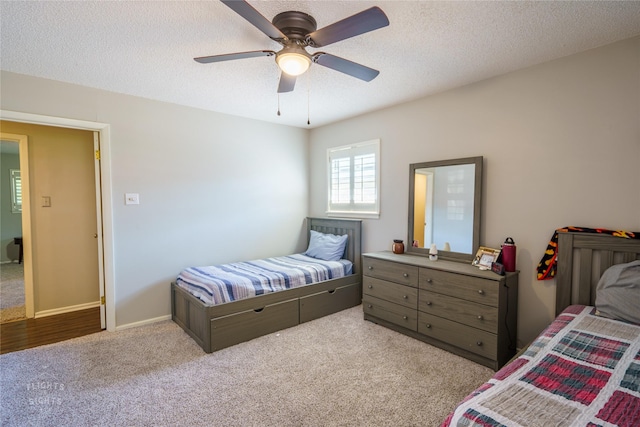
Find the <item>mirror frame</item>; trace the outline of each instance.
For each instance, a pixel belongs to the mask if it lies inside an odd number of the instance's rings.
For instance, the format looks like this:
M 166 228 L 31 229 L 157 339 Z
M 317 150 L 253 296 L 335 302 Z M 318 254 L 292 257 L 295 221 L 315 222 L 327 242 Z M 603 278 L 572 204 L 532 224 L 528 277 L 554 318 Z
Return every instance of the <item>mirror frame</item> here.
M 475 252 L 480 244 L 480 229 L 482 198 L 483 156 L 472 157 L 410 164 L 409 187 L 408 235 L 406 248 L 406 252 L 416 255 L 429 256 L 429 248 L 418 248 L 412 246 L 414 230 L 414 199 L 415 183 L 414 176 L 417 169 L 468 164 L 475 164 L 474 190 L 473 225 L 472 248 L 472 253 L 468 254 L 450 251 L 446 251 L 438 249 L 438 257 L 447 260 L 462 261 L 471 262 L 475 256 Z

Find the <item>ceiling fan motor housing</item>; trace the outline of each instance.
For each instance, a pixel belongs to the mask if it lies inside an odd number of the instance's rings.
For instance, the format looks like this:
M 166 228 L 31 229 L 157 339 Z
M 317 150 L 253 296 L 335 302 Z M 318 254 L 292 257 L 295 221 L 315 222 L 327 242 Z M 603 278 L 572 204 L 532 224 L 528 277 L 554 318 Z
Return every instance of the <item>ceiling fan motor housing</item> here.
M 295 40 L 304 40 L 308 34 L 316 31 L 317 27 L 316 21 L 312 16 L 302 12 L 294 11 L 288 11 L 277 14 L 273 19 L 271 23 L 289 38 Z

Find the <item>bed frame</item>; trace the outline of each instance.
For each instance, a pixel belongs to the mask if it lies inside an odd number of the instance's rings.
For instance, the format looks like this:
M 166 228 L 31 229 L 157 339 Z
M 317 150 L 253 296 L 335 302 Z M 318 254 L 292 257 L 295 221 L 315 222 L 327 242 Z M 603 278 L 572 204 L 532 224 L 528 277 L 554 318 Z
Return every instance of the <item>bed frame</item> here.
M 613 265 L 630 262 L 640 258 L 640 240 L 623 238 L 604 234 L 568 232 L 559 232 L 556 283 L 556 301 L 555 316 L 559 314 L 567 307 L 574 304 L 595 306 L 596 288 L 600 278 L 607 268 Z M 529 348 L 526 344 L 509 362 L 517 359 Z
M 172 320 L 180 326 L 208 353 L 218 350 L 340 311 L 360 304 L 362 295 L 361 240 L 361 220 L 316 218 L 306 218 L 307 241 L 311 230 L 326 233 L 349 236 L 345 253 L 345 258 L 353 262 L 353 275 L 232 302 L 216 305 L 208 305 L 172 282 L 171 289 Z
M 559 232 L 556 284 L 556 316 L 570 304 L 595 305 L 595 296 L 597 284 L 604 271 L 612 265 L 629 262 L 640 259 L 640 240 L 617 237 L 605 234 L 587 233 Z

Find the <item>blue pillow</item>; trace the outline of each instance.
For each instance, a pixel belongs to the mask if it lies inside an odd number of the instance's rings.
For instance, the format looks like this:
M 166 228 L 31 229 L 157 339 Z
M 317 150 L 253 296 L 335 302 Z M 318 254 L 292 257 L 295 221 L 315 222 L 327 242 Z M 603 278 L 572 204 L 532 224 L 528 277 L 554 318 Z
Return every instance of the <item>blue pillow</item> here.
M 348 237 L 348 235 L 343 235 L 339 236 L 331 234 L 326 234 L 310 230 L 310 239 L 308 248 L 304 255 L 328 261 L 335 261 L 340 260 L 343 256 Z

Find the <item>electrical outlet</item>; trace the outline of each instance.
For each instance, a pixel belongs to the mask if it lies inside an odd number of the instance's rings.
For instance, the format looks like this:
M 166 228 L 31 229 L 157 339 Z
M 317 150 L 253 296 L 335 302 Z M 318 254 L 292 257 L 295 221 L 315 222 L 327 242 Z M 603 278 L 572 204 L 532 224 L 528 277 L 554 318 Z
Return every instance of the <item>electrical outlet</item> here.
M 137 193 L 126 193 L 125 196 L 125 204 L 128 205 L 135 205 L 139 204 L 139 194 Z

